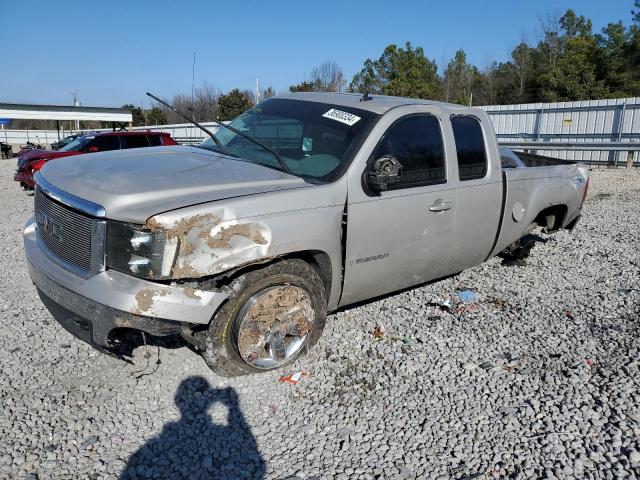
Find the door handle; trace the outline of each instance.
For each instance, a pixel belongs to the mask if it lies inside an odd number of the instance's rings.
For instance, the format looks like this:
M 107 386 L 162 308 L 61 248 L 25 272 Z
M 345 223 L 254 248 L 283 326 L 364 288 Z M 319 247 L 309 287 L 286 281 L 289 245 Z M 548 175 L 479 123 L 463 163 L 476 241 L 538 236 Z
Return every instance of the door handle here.
M 429 211 L 436 212 L 441 212 L 445 211 L 450 210 L 453 206 L 452 202 L 443 201 L 442 199 L 437 199 L 433 204 L 429 206 Z

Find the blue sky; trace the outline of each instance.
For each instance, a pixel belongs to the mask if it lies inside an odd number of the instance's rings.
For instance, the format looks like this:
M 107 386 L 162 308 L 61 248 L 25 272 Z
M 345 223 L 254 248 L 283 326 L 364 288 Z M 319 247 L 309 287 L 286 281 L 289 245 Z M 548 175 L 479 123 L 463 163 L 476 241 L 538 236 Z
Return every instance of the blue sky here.
M 563 13 L 569 7 L 593 20 L 595 32 L 611 21 L 630 21 L 633 0 L 509 0 L 365 1 L 327 0 L 306 5 L 300 1 L 145 1 L 56 1 L 0 0 L 0 102 L 71 104 L 74 89 L 83 105 L 119 106 L 124 103 L 149 104 L 144 94 L 147 90 L 169 97 L 176 93 L 191 93 L 192 53 L 196 52 L 196 85 L 206 82 L 224 91 L 234 88 L 255 88 L 255 79 L 259 77 L 262 88 L 271 85 L 279 92 L 306 78 L 314 66 L 325 60 L 336 60 L 349 80 L 367 57 L 377 58 L 389 43 L 401 45 L 408 41 L 425 49 L 426 54 L 440 65 L 462 47 L 471 62 L 483 68 L 492 60 L 504 61 L 518 39 L 524 34 L 531 40 L 537 38 L 540 22 L 549 13 Z

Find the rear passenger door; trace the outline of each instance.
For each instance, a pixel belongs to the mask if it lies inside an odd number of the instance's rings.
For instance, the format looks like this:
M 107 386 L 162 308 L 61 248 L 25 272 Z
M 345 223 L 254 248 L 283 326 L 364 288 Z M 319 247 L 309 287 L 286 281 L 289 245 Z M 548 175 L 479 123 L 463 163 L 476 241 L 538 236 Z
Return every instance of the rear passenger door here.
M 148 139 L 146 135 L 122 135 L 121 138 L 122 144 L 122 148 L 125 149 L 138 148 L 149 147 L 150 145 Z
M 496 236 L 500 219 L 502 188 L 499 166 L 500 161 L 488 147 L 491 143 L 492 131 L 487 119 L 465 114 L 451 116 L 451 126 L 457 160 L 456 175 L 458 179 L 457 211 L 455 221 L 455 230 L 452 247 L 451 266 L 456 272 L 483 262 L 489 254 Z
M 453 232 L 456 204 L 456 190 L 448 183 L 447 156 L 441 120 L 435 113 L 428 112 L 401 116 L 394 120 L 382 134 L 368 159 L 364 174 L 376 159 L 384 155 L 393 155 L 402 165 L 401 180 L 387 191 L 377 193 L 368 190 L 364 180 L 359 186 L 355 179 L 350 179 L 349 189 L 344 289 L 341 303 L 346 304 L 394 291 L 449 274 L 449 257 Z

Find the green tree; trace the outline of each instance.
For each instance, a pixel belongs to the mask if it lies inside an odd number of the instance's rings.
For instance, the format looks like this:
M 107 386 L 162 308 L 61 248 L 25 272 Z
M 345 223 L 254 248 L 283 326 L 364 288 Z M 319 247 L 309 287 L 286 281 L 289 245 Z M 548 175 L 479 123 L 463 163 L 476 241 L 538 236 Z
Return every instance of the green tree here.
M 473 89 L 480 83 L 481 76 L 476 67 L 467 63 L 466 54 L 463 50 L 458 50 L 455 55 L 454 59 L 449 62 L 443 74 L 443 94 L 446 101 L 466 105 L 471 105 Z
M 437 77 L 437 66 L 435 62 L 427 58 L 422 47 L 413 48 L 410 42 L 406 42 L 405 48 L 399 48 L 394 44 L 387 46 L 378 60 L 367 59 L 364 63 L 362 70 L 355 75 L 350 85 L 349 90 L 354 92 L 393 95 L 417 98 L 433 98 L 437 93 L 438 86 Z
M 219 120 L 224 121 L 231 120 L 233 119 L 248 109 L 252 107 L 252 103 L 248 97 L 238 89 L 233 89 L 227 95 L 222 95 L 218 98 L 219 114 Z
M 274 91 L 273 87 L 269 86 L 268 88 L 263 91 L 262 95 L 262 99 L 265 100 L 266 100 L 275 96 L 276 94 L 275 89 Z
M 557 48 L 557 54 L 552 57 L 553 61 L 540 64 L 541 71 L 538 77 L 540 85 L 540 98 L 545 101 L 566 101 L 601 98 L 607 95 L 607 89 L 603 80 L 598 75 L 598 62 L 600 58 L 600 53 L 598 47 L 598 40 L 591 30 L 592 26 L 590 21 L 569 9 L 560 20 L 560 33 L 548 32 L 545 40 L 546 44 L 541 45 L 539 49 L 549 51 Z
M 165 113 L 161 109 L 157 107 L 153 107 L 152 109 L 146 111 L 146 119 L 148 125 L 162 125 L 167 124 L 167 119 Z
M 123 109 L 129 109 L 132 114 L 132 120 L 133 126 L 145 126 L 146 122 L 144 111 L 139 107 L 137 107 L 132 104 L 121 105 Z
M 289 92 L 310 92 L 319 91 L 319 85 L 313 82 L 309 81 L 303 81 L 299 83 L 289 86 Z

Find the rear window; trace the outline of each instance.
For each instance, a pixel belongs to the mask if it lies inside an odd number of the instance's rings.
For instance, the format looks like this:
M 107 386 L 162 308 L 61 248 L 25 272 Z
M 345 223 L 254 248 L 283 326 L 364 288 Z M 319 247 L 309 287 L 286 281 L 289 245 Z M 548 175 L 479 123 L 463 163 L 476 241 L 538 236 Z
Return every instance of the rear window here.
M 162 145 L 162 141 L 160 136 L 158 135 L 150 135 L 147 137 L 151 146 L 160 146 Z
M 123 135 L 121 138 L 123 146 L 121 147 L 126 149 L 130 148 L 134 148 L 149 147 L 149 142 L 146 135 Z
M 465 181 L 483 178 L 487 172 L 487 159 L 483 134 L 481 124 L 476 118 L 469 116 L 453 116 L 451 120 L 456 147 L 458 162 L 459 177 L 461 181 Z

